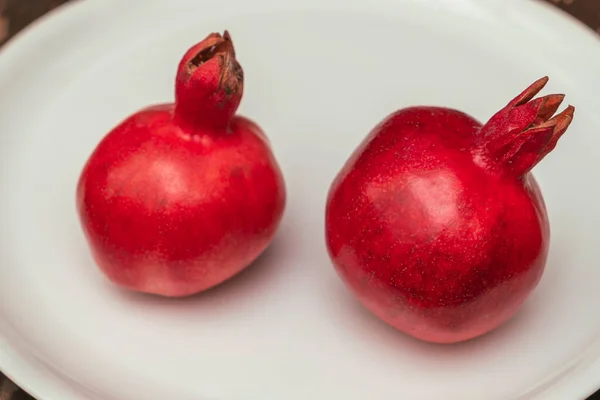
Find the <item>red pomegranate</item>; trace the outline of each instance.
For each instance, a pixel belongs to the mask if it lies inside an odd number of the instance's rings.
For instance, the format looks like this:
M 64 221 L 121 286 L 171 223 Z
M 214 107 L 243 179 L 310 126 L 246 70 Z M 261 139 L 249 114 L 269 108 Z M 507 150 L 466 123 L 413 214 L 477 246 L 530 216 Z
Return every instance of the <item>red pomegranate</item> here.
M 82 226 L 98 266 L 114 284 L 136 291 L 168 296 L 186 296 L 208 289 L 234 276 L 246 267 L 264 251 L 272 239 L 282 216 L 286 197 L 283 178 L 267 139 L 256 124 L 245 118 L 235 115 L 243 93 L 243 71 L 237 60 L 230 36 L 226 31 L 224 35 L 214 33 L 188 50 L 179 64 L 175 85 L 175 103 L 153 106 L 131 115 L 105 136 L 91 155 L 81 174 L 77 189 L 77 206 Z
M 539 187 L 530 171 L 554 148 L 573 118 L 574 108 L 570 106 L 554 117 L 564 95 L 550 95 L 533 99 L 549 80 L 544 78 L 532 85 L 496 114 L 483 126 L 473 118 L 457 110 L 434 107 L 411 107 L 394 112 L 374 129 L 346 163 L 331 186 L 326 207 L 326 240 L 330 256 L 340 276 L 364 306 L 391 326 L 422 340 L 440 343 L 458 342 L 476 337 L 496 328 L 513 316 L 539 282 L 546 263 L 549 244 L 549 224 L 545 205 Z

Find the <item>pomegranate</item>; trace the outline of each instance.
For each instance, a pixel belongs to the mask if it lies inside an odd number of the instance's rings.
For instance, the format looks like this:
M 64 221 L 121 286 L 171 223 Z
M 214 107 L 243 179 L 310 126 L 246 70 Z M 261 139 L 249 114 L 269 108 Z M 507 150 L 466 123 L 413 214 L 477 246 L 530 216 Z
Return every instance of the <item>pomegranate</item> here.
M 235 115 L 243 93 L 243 71 L 235 56 L 234 47 L 229 33 L 214 33 L 189 49 L 180 62 L 175 80 L 175 103 L 151 106 L 129 116 L 104 137 L 93 152 L 83 169 L 77 186 L 77 207 L 82 226 L 96 263 L 112 282 L 122 287 L 136 291 L 172 297 L 191 295 L 215 286 L 242 271 L 264 251 L 272 239 L 282 216 L 286 197 L 283 177 L 267 139 L 259 127 L 248 119 Z
M 483 127 L 477 120 L 457 110 L 437 107 L 411 107 L 394 112 L 376 127 L 355 151 L 336 177 L 329 191 L 326 209 L 326 238 L 329 254 L 339 275 L 363 305 L 378 317 L 399 330 L 425 341 L 440 343 L 453 343 L 477 337 L 498 327 L 514 315 L 541 279 L 547 258 L 550 237 L 548 216 L 540 188 L 530 171 L 553 149 L 572 121 L 574 108 L 570 106 L 553 118 L 565 96 L 554 94 L 534 99 L 549 79 L 543 78 L 533 84 L 497 113 Z

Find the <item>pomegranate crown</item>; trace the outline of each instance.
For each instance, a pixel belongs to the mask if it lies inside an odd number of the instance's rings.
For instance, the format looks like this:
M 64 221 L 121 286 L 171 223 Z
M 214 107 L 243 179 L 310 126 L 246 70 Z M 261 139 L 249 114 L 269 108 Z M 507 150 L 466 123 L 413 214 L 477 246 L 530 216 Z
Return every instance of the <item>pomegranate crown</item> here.
M 196 126 L 222 128 L 227 125 L 237 110 L 243 94 L 244 78 L 243 69 L 237 60 L 232 38 L 227 30 L 223 35 L 216 33 L 212 33 L 203 40 L 190 48 L 181 59 L 178 69 L 175 87 L 176 106 L 175 113 L 178 120 L 192 128 Z
M 489 157 L 503 165 L 514 175 L 523 176 L 539 163 L 542 159 L 556 147 L 558 141 L 567 130 L 573 120 L 575 108 L 570 105 L 563 111 L 555 115 L 565 96 L 561 94 L 552 94 L 533 99 L 546 85 L 550 79 L 546 76 L 535 82 L 515 98 L 505 107 L 493 116 L 482 128 L 479 134 L 481 145 Z

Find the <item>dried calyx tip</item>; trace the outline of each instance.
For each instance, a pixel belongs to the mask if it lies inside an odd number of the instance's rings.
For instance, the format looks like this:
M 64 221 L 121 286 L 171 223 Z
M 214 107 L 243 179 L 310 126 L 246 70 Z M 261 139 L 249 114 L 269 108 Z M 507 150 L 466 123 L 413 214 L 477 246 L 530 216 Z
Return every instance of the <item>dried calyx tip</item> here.
M 531 125 L 527 130 L 532 129 L 537 129 L 551 127 L 556 127 L 556 131 L 561 131 L 562 135 L 573 119 L 575 108 L 571 105 L 558 114 L 555 114 L 565 98 L 565 94 L 552 94 L 533 99 L 544 87 L 548 83 L 548 78 L 544 77 L 533 84 L 518 98 L 515 107 L 521 106 L 525 107 L 529 104 L 536 104 L 537 110 L 537 115 Z
M 561 112 L 543 123 L 535 127 L 537 129 L 552 127 L 554 127 L 555 135 L 557 134 L 562 135 L 566 130 L 569 126 L 573 119 L 574 115 L 575 108 L 570 104 L 566 109 Z
M 512 101 L 510 105 L 515 106 L 523 105 L 531 100 L 546 86 L 549 81 L 549 76 L 544 77 L 539 79 L 528 87 L 523 93 Z
M 530 125 L 526 130 L 530 130 L 555 126 L 566 124 L 565 131 L 571 121 L 574 113 L 574 107 L 570 106 L 562 112 L 556 115 L 555 114 L 565 98 L 565 94 L 552 94 L 533 99 L 547 85 L 549 78 L 545 76 L 532 84 L 509 104 L 509 108 L 514 109 L 519 109 L 532 106 L 536 108 L 536 115 Z
M 558 125 L 565 125 L 564 127 L 565 131 L 568 126 L 569 126 L 573 119 L 575 110 L 575 106 L 569 105 L 566 109 L 555 117 L 559 120 Z
M 212 33 L 204 40 L 205 46 L 189 61 L 188 65 L 190 69 L 195 69 L 204 63 L 215 57 L 218 53 L 228 53 L 235 57 L 235 52 L 229 31 L 225 30 L 223 34 L 217 33 Z

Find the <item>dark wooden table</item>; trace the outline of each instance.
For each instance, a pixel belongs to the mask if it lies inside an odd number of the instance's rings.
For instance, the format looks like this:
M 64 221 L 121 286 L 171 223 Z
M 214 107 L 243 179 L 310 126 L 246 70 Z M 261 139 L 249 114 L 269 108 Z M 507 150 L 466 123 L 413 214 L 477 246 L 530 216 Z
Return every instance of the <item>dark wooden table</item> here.
M 0 0 L 0 45 L 7 41 L 32 21 L 52 9 L 71 0 Z M 543 0 L 560 8 L 579 19 L 600 34 L 600 0 Z M 34 400 L 28 395 L 0 373 L 0 400 Z M 599 391 L 587 400 L 600 400 L 600 391 Z M 583 400 L 581 399 L 564 399 L 567 400 Z

